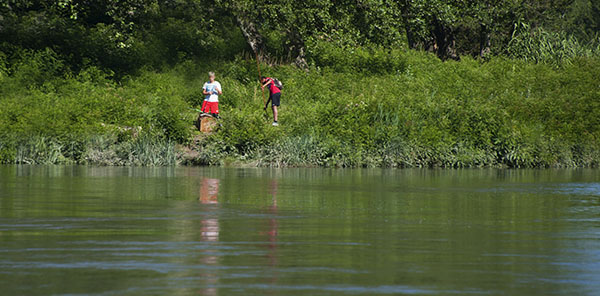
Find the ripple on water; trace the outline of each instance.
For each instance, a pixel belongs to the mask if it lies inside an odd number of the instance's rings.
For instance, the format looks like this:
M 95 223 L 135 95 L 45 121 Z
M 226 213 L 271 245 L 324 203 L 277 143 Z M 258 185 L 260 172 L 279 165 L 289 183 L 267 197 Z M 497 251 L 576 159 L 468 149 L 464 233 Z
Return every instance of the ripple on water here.
M 562 184 L 556 190 L 557 193 L 568 194 L 593 196 L 600 197 L 600 183 L 568 183 Z

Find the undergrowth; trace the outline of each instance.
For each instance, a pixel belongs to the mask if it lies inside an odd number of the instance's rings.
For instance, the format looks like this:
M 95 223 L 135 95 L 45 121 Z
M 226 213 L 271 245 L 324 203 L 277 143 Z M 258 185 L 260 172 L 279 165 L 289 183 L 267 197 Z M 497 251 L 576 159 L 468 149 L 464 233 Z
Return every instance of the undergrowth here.
M 429 54 L 413 51 L 385 52 L 381 49 L 361 49 L 345 55 L 334 48 L 315 47 L 313 64 L 309 73 L 290 66 L 263 66 L 263 74 L 276 77 L 284 82 L 279 127 L 272 127 L 262 111 L 264 97 L 256 81 L 258 75 L 255 62 L 241 57 L 222 63 L 200 60 L 190 60 L 162 70 L 141 70 L 138 74 L 115 79 L 110 74 L 93 67 L 76 72 L 66 68 L 51 50 L 23 53 L 24 58 L 15 62 L 0 54 L 0 163 L 71 163 L 113 165 L 172 165 L 177 163 L 197 165 L 218 165 L 239 164 L 257 166 L 401 167 L 597 167 L 600 160 L 600 59 L 594 56 L 569 58 L 569 62 L 560 65 L 497 57 L 484 62 L 468 58 L 444 62 Z M 221 125 L 212 135 L 201 136 L 191 126 L 197 115 L 194 110 L 202 102 L 201 87 L 209 70 L 216 70 L 225 94 L 220 98 Z

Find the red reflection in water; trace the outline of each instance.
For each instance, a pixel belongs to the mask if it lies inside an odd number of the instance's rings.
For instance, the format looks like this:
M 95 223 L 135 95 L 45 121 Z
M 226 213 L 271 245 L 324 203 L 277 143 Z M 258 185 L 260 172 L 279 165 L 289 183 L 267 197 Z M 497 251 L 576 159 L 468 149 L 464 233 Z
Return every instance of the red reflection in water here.
M 218 205 L 219 179 L 203 178 L 198 198 L 201 204 L 210 205 Z M 219 242 L 220 227 L 218 218 L 211 217 L 211 218 L 202 219 L 201 221 L 200 237 L 203 242 Z M 208 266 L 215 265 L 219 265 L 219 257 L 213 254 L 219 251 L 217 250 L 208 248 L 203 251 L 208 254 L 201 257 L 201 263 Z M 216 271 L 209 268 L 207 268 L 205 273 L 200 274 L 206 286 L 213 286 L 217 284 L 219 280 L 219 276 Z M 219 294 L 217 288 L 211 287 L 200 290 L 200 295 L 214 296 Z
M 220 179 L 204 178 L 203 177 L 202 182 L 200 189 L 200 195 L 199 199 L 202 204 L 218 204 L 218 195 Z
M 270 227 L 268 234 L 270 244 L 269 245 L 271 249 L 276 249 L 277 245 L 276 246 L 278 231 L 278 222 L 276 218 L 277 212 L 277 194 L 278 184 L 276 180 L 273 180 L 270 187 L 271 191 L 272 199 L 272 203 L 268 211 L 272 216 L 269 223 Z
M 270 190 L 272 198 L 272 202 L 270 207 L 268 209 L 268 213 L 272 216 L 269 220 L 269 226 L 267 236 L 269 242 L 267 246 L 269 250 L 267 254 L 268 262 L 270 267 L 273 268 L 271 280 L 270 279 L 271 284 L 276 284 L 278 280 L 278 274 L 276 268 L 278 265 L 278 254 L 277 250 L 278 246 L 278 232 L 279 224 L 277 218 L 277 212 L 278 208 L 277 203 L 277 195 L 278 185 L 277 180 L 273 180 L 270 185 Z

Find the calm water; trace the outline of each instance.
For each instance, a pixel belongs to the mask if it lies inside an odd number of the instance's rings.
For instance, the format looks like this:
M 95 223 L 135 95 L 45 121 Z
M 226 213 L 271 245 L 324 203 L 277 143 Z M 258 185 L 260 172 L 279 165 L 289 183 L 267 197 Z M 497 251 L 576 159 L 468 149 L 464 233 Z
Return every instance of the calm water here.
M 0 166 L 0 294 L 7 295 L 420 295 L 600 295 L 600 170 L 372 170 L 172 168 L 137 168 L 26 166 Z

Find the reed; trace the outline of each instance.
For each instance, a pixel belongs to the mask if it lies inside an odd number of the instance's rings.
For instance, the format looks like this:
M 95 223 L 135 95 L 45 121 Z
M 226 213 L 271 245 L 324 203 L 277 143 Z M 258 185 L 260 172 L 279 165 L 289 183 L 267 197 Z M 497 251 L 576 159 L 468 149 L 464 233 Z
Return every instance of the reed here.
M 506 50 L 509 56 L 527 61 L 532 61 L 536 63 L 545 63 L 557 66 L 572 63 L 573 59 L 583 57 L 600 57 L 600 35 L 597 34 L 587 42 L 581 42 L 575 36 L 566 34 L 564 31 L 555 32 L 547 31 L 542 28 L 532 29 L 528 24 L 522 23 L 515 24 L 514 32 Z

